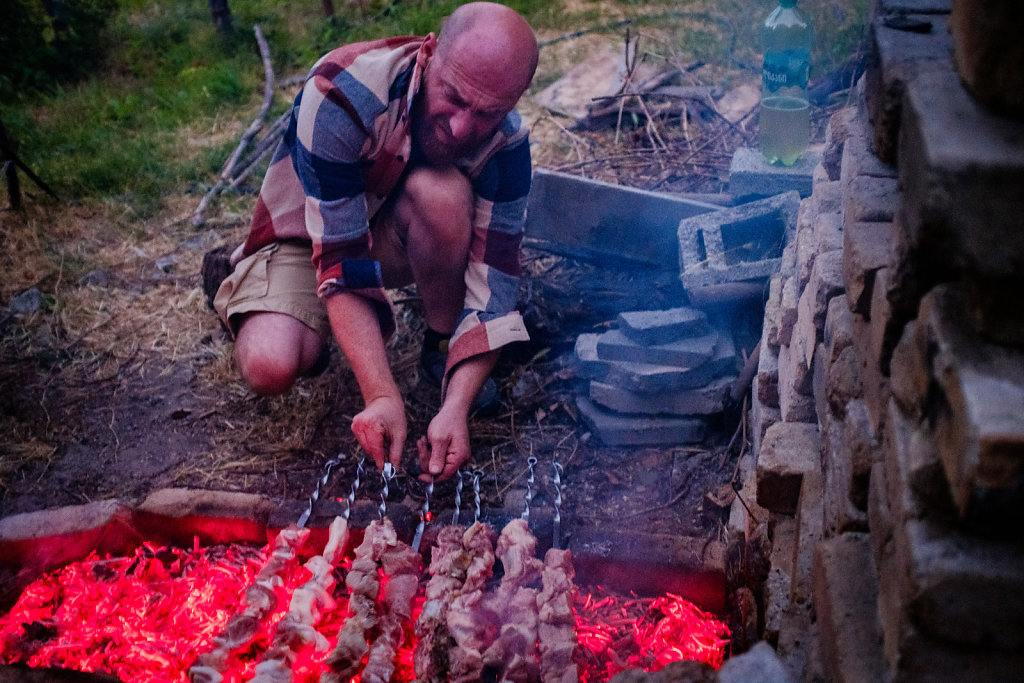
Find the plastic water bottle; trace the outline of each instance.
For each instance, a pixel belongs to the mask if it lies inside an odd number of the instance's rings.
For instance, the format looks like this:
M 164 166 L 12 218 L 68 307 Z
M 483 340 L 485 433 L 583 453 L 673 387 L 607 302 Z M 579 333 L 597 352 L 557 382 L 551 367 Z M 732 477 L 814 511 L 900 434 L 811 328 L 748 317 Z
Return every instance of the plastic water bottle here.
M 759 133 L 760 150 L 767 162 L 788 166 L 794 164 L 807 148 L 810 135 L 810 111 L 808 97 L 808 83 L 812 34 L 812 28 L 805 15 L 796 8 L 797 0 L 779 0 L 779 4 L 766 19 L 762 27 L 762 41 L 764 53 Z

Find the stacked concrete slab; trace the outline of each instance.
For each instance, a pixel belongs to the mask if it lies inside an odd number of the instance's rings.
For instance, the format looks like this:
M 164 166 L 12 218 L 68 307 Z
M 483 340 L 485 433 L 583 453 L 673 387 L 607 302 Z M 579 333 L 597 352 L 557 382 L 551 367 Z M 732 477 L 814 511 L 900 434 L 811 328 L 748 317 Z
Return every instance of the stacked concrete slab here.
M 1024 121 L 996 115 L 969 95 L 953 65 L 978 63 L 968 55 L 953 58 L 958 28 L 943 0 L 883 0 L 874 4 L 872 66 L 858 87 L 857 104 L 833 115 L 811 195 L 801 201 L 795 240 L 786 246 L 779 273 L 771 279 L 751 416 L 756 452 L 756 497 L 773 538 L 772 573 L 764 589 L 765 635 L 796 679 L 829 681 L 1012 680 L 1024 664 L 1024 556 L 1018 522 L 1024 498 L 1024 316 L 1018 300 L 1024 281 Z
M 588 380 L 586 396 L 578 396 L 577 403 L 582 416 L 595 435 L 606 445 L 666 445 L 699 442 L 704 438 L 708 416 L 721 412 L 735 377 L 737 360 L 734 342 L 729 329 L 713 323 L 703 311 L 688 306 L 664 310 L 620 312 L 615 328 L 602 332 L 578 336 L 575 352 L 579 375 Z

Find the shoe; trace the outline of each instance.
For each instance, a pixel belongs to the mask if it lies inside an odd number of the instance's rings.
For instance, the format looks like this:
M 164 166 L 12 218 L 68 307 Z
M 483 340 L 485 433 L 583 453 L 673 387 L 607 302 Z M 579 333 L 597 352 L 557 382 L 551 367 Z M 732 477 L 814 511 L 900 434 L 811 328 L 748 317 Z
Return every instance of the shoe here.
M 420 377 L 427 384 L 435 388 L 440 389 L 444 378 L 447 361 L 447 352 L 425 344 L 421 347 L 420 362 Z M 484 417 L 495 414 L 501 406 L 500 392 L 493 378 L 487 378 L 473 402 L 470 411 L 471 415 Z
M 204 255 L 201 268 L 202 284 L 202 289 L 206 297 L 209 308 L 214 309 L 213 302 L 222 282 L 232 273 L 233 267 L 230 262 L 231 251 L 228 246 L 220 246 L 208 252 Z

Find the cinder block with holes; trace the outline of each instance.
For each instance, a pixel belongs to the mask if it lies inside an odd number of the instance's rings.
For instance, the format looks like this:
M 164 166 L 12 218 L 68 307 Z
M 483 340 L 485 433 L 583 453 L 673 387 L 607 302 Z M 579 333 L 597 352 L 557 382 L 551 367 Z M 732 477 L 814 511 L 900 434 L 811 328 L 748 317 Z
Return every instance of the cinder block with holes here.
M 800 200 L 799 192 L 792 191 L 726 209 L 681 220 L 678 228 L 681 280 L 691 299 L 713 298 L 730 298 L 733 293 L 750 294 L 767 287 L 767 279 L 780 269 L 783 249 L 794 233 Z

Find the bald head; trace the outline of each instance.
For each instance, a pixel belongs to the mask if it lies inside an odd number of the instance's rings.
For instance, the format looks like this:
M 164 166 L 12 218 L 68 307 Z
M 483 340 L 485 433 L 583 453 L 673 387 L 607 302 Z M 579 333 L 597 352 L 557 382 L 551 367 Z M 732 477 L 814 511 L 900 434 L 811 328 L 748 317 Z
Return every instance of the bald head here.
M 514 85 L 521 93 L 528 88 L 536 69 L 538 60 L 538 48 L 536 38 L 528 22 L 519 14 L 506 6 L 489 2 L 472 2 L 458 7 L 446 20 L 438 36 L 437 55 L 443 60 L 452 55 L 459 55 L 460 59 L 468 63 L 474 63 L 503 75 L 509 85 Z

